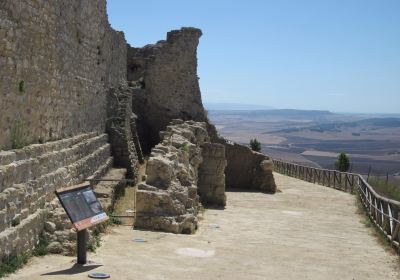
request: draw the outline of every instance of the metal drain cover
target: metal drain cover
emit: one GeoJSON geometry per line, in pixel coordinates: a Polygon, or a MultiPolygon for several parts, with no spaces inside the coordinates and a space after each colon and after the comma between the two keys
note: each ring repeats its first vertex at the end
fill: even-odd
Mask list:
{"type": "Polygon", "coordinates": [[[92,272],[94,273],[89,273],[88,276],[89,278],[100,279],[105,279],[110,278],[110,275],[106,273],[96,272],[92,272]]]}
{"type": "Polygon", "coordinates": [[[133,238],[132,241],[134,242],[143,243],[148,241],[146,239],[141,237],[136,237],[138,238],[133,238]]]}

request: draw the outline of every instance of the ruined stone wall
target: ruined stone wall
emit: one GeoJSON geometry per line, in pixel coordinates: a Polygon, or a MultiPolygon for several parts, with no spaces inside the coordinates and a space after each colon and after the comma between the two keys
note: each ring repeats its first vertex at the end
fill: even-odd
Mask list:
{"type": "Polygon", "coordinates": [[[146,183],[142,183],[138,185],[136,211],[137,215],[134,227],[155,230],[161,230],[176,233],[192,233],[196,230],[198,221],[197,218],[200,206],[199,197],[197,192],[198,172],[199,166],[202,161],[202,151],[201,146],[209,140],[206,129],[205,123],[189,121],[185,122],[181,120],[174,120],[161,134],[162,142],[154,147],[147,164],[146,173],[147,178],[146,183]]]}
{"type": "Polygon", "coordinates": [[[249,147],[225,140],[223,142],[225,146],[226,153],[227,165],[225,173],[226,177],[226,186],[231,188],[248,189],[258,190],[270,193],[276,193],[276,187],[273,175],[273,164],[271,159],[264,154],[252,151],[249,147]]]}
{"type": "Polygon", "coordinates": [[[199,168],[198,191],[200,198],[202,203],[214,206],[226,206],[225,183],[225,168],[227,164],[225,156],[225,146],[221,144],[215,143],[205,143],[201,146],[202,150],[202,156],[203,160],[199,168]]]}
{"type": "Polygon", "coordinates": [[[185,120],[205,121],[206,119],[202,102],[197,73],[197,48],[199,39],[202,34],[199,29],[191,28],[184,28],[168,32],[166,40],[153,45],[148,45],[142,48],[138,48],[128,47],[127,70],[128,81],[132,81],[142,88],[133,95],[134,111],[138,116],[138,121],[143,123],[147,130],[146,134],[140,136],[147,145],[143,145],[147,152],[152,147],[160,141],[159,136],[159,132],[164,129],[172,119],[179,118],[185,120]],[[142,105],[137,107],[135,103],[142,105]]]}
{"type": "Polygon", "coordinates": [[[35,246],[44,226],[44,221],[47,216],[49,203],[55,199],[54,191],[59,188],[78,184],[90,176],[97,178],[102,177],[113,164],[110,150],[110,146],[107,142],[107,134],[88,133],[57,141],[31,145],[20,149],[0,152],[0,260],[4,256],[28,251],[35,246]]]}
{"type": "MultiPolygon", "coordinates": [[[[122,85],[117,88],[111,88],[108,94],[107,118],[107,127],[106,129],[109,136],[112,148],[112,153],[114,158],[114,162],[117,167],[122,167],[127,169],[127,177],[130,179],[134,179],[137,175],[139,164],[139,158],[135,143],[134,135],[136,135],[135,120],[132,115],[132,94],[130,90],[127,86],[122,85]]],[[[141,155],[140,146],[137,147],[141,155]]]]}
{"type": "Polygon", "coordinates": [[[123,34],[112,29],[107,20],[105,0],[54,0],[50,1],[44,0],[27,1],[1,0],[0,8],[0,149],[6,149],[28,143],[44,142],[49,140],[66,138],[80,133],[93,131],[104,132],[106,119],[106,92],[109,87],[116,87],[121,81],[126,79],[126,42],[123,34]]]}

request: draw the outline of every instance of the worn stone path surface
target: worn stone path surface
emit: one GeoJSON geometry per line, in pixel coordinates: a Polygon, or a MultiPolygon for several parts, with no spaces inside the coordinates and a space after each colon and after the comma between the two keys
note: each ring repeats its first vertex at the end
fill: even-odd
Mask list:
{"type": "MultiPolygon", "coordinates": [[[[127,227],[116,227],[104,239],[103,246],[89,258],[105,265],[91,270],[110,273],[112,279],[277,279],[399,279],[398,269],[399,265],[398,257],[383,249],[369,229],[360,222],[360,217],[356,212],[354,197],[346,193],[276,174],[276,181],[281,192],[271,195],[254,192],[227,192],[228,204],[225,210],[206,210],[198,232],[194,235],[180,235],[132,230],[127,227]],[[146,242],[133,242],[132,238],[144,238],[146,242]]],[[[87,279],[88,272],[71,267],[73,258],[60,256],[46,256],[42,258],[34,258],[30,264],[8,279],[87,279]]]]}

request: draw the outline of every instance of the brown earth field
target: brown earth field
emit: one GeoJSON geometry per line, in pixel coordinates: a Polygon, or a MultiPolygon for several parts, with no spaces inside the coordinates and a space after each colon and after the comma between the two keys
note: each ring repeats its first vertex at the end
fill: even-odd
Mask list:
{"type": "Polygon", "coordinates": [[[248,144],[251,138],[256,138],[262,143],[262,151],[274,158],[305,165],[333,169],[337,155],[342,152],[347,153],[351,160],[351,172],[366,174],[371,170],[371,175],[382,176],[388,174],[393,177],[400,176],[400,117],[396,115],[370,115],[338,114],[325,111],[279,110],[255,110],[251,111],[227,110],[210,110],[209,115],[210,120],[215,123],[220,134],[233,141],[244,144],[248,144]]]}

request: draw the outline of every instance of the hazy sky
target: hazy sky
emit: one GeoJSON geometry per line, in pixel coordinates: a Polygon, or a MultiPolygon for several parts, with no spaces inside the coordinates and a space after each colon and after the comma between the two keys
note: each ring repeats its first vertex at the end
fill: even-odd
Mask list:
{"type": "Polygon", "coordinates": [[[155,0],[151,1],[117,0],[108,0],[108,10],[110,22],[115,29],[124,31],[127,41],[134,46],[143,46],[165,38],[167,31],[185,26],[199,27],[203,31],[198,52],[200,84],[204,102],[224,102],[269,105],[277,108],[320,109],[344,112],[367,112],[400,113],[400,0],[245,0],[155,0]]]}

